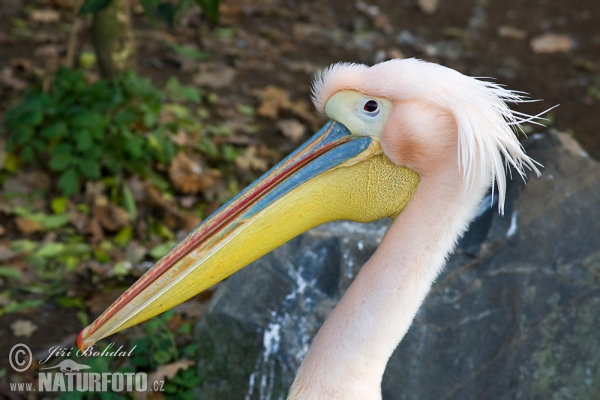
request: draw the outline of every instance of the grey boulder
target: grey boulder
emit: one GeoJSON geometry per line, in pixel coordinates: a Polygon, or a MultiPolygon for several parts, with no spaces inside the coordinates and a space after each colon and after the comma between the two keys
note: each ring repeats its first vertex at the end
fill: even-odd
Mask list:
{"type": "MultiPolygon", "coordinates": [[[[411,328],[389,362],[382,384],[383,399],[600,399],[600,164],[589,158],[572,138],[553,132],[546,135],[536,135],[525,143],[528,153],[545,166],[541,178],[530,177],[526,186],[516,178],[509,183],[505,216],[499,216],[489,197],[482,203],[481,212],[460,242],[418,313],[411,328]]],[[[364,224],[342,221],[315,228],[284,245],[237,273],[220,286],[194,333],[201,352],[197,371],[204,380],[196,392],[199,399],[284,399],[312,338],[351,282],[358,270],[375,250],[390,222],[386,221],[364,224]]]]}

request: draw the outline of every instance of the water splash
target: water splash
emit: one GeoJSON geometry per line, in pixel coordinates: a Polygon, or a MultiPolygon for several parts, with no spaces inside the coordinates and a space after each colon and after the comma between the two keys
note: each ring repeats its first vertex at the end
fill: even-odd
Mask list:
{"type": "MultiPolygon", "coordinates": [[[[276,379],[275,374],[276,363],[284,375],[289,371],[288,364],[291,360],[283,360],[279,352],[282,340],[281,331],[298,332],[295,345],[298,350],[292,356],[292,364],[299,365],[308,352],[311,335],[307,328],[311,325],[307,320],[306,316],[293,317],[290,312],[298,297],[306,304],[310,311],[313,303],[311,298],[306,295],[319,290],[315,288],[316,280],[307,281],[302,275],[304,267],[297,268],[291,263],[287,263],[287,273],[295,282],[295,289],[285,297],[278,311],[271,311],[271,320],[263,333],[263,355],[257,359],[254,369],[249,378],[249,389],[244,399],[249,400],[257,393],[260,400],[271,400],[276,379]]],[[[283,394],[279,398],[284,399],[283,394]]]]}
{"type": "Polygon", "coordinates": [[[517,229],[517,213],[518,212],[514,211],[511,216],[511,221],[510,226],[506,234],[506,238],[511,237],[516,233],[517,229]]]}

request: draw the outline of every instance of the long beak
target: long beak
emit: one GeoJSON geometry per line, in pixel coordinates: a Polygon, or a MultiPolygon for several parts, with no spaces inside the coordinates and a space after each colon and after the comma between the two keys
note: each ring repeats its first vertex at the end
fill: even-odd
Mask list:
{"type": "Polygon", "coordinates": [[[419,183],[419,175],[407,168],[395,166],[383,153],[378,140],[372,137],[352,135],[346,127],[331,120],[308,141],[208,218],[177,244],[100,316],[80,333],[77,345],[82,349],[92,346],[96,341],[155,316],[179,304],[232,274],[277,247],[311,228],[326,222],[343,219],[364,222],[369,222],[385,217],[395,218],[411,199],[419,183]]]}

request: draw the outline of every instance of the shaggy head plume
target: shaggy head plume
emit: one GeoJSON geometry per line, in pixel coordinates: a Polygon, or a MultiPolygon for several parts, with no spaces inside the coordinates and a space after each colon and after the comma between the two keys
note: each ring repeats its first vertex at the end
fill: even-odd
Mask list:
{"type": "Polygon", "coordinates": [[[343,90],[355,90],[368,96],[383,97],[393,101],[412,99],[420,99],[445,108],[453,114],[458,127],[458,153],[459,167],[463,171],[465,184],[470,187],[475,178],[475,165],[479,162],[483,180],[487,179],[486,171],[491,174],[492,186],[497,183],[499,195],[498,207],[501,214],[504,210],[506,183],[506,171],[511,165],[524,180],[526,168],[540,175],[536,162],[526,155],[516,136],[522,123],[535,121],[542,114],[531,116],[511,110],[506,103],[520,103],[528,101],[522,92],[507,90],[498,84],[466,76],[452,69],[436,64],[414,59],[396,59],[377,64],[371,67],[362,64],[342,63],[334,64],[317,74],[312,86],[312,99],[315,106],[322,113],[330,97],[337,92],[343,90]]]}

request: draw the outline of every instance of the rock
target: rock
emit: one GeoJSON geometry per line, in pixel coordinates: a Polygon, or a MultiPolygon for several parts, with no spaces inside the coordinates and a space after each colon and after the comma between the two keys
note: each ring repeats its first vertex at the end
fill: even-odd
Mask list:
{"type": "MultiPolygon", "coordinates": [[[[538,399],[559,398],[592,399],[600,392],[600,209],[600,164],[589,158],[569,136],[554,133],[535,136],[526,143],[528,154],[545,165],[541,179],[532,177],[526,186],[516,178],[509,185],[505,217],[499,216],[495,207],[490,208],[491,197],[483,201],[482,211],[460,243],[417,315],[411,328],[389,362],[382,384],[383,399],[538,399]]],[[[204,382],[196,391],[197,398],[205,399],[283,399],[314,334],[347,288],[355,274],[376,248],[390,221],[380,221],[365,225],[343,221],[328,224],[314,229],[282,246],[236,274],[220,286],[195,332],[200,351],[198,371],[204,382]]]]}

